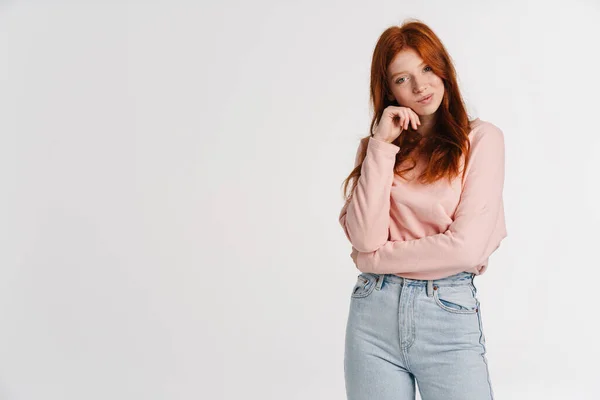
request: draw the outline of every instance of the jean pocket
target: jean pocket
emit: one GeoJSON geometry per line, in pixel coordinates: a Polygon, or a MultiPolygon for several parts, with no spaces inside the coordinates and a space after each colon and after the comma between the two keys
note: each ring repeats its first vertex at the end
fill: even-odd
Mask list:
{"type": "Polygon", "coordinates": [[[352,292],[351,297],[356,298],[363,298],[369,296],[375,287],[376,285],[376,277],[372,275],[364,273],[361,273],[357,278],[357,280],[353,288],[352,292]]]}
{"type": "Polygon", "coordinates": [[[452,313],[467,314],[477,313],[479,305],[474,288],[470,285],[442,286],[434,285],[433,296],[437,305],[444,310],[452,313]]]}

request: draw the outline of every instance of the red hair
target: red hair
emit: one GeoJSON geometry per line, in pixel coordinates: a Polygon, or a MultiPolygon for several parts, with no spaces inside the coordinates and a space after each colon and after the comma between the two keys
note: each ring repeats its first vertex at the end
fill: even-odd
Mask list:
{"type": "MultiPolygon", "coordinates": [[[[394,170],[395,174],[402,176],[416,166],[413,151],[418,147],[419,153],[424,154],[429,162],[418,178],[421,183],[432,183],[443,178],[452,179],[460,174],[461,156],[466,155],[463,172],[463,180],[469,157],[470,143],[468,136],[470,129],[468,115],[457,83],[456,72],[448,53],[438,36],[425,24],[416,20],[411,20],[400,25],[387,28],[380,36],[374,49],[371,66],[370,87],[370,101],[374,113],[370,127],[370,135],[361,139],[361,144],[374,134],[374,128],[379,122],[386,107],[399,104],[394,100],[390,101],[387,96],[392,94],[387,79],[389,65],[400,51],[411,48],[431,67],[433,72],[444,81],[444,96],[438,109],[434,134],[422,137],[409,126],[393,143],[401,147],[397,155],[394,170]],[[413,159],[413,165],[400,170],[399,165],[406,159],[413,159]]],[[[366,146],[361,145],[356,156],[356,166],[343,183],[344,196],[348,202],[360,177],[362,163],[366,155],[366,146]],[[348,186],[352,180],[352,188],[348,196],[348,186]]]]}

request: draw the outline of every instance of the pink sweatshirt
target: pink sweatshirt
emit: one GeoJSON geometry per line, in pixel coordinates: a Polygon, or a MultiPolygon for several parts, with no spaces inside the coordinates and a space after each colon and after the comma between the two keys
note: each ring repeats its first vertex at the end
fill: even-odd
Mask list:
{"type": "MultiPolygon", "coordinates": [[[[415,168],[407,174],[408,180],[393,174],[395,158],[400,148],[396,145],[369,137],[361,140],[355,161],[356,167],[362,146],[368,146],[360,177],[351,201],[345,203],[339,216],[339,221],[354,251],[358,251],[357,266],[360,271],[381,274],[393,274],[412,279],[439,279],[464,271],[480,275],[487,269],[489,256],[499,247],[501,240],[507,236],[503,203],[503,191],[505,167],[504,133],[493,124],[476,118],[471,124],[469,136],[471,144],[471,158],[466,171],[464,187],[461,187],[461,175],[457,176],[450,185],[447,178],[428,185],[409,180],[423,171],[426,161],[422,156],[415,168]]],[[[460,161],[464,166],[464,155],[460,161]]]]}

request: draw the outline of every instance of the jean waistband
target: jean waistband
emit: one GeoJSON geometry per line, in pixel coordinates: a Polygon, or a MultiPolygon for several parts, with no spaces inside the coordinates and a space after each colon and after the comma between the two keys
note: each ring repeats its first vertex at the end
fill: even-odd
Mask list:
{"type": "Polygon", "coordinates": [[[366,273],[364,274],[373,276],[380,284],[384,282],[389,283],[403,284],[405,286],[425,286],[430,285],[445,286],[468,285],[473,283],[473,280],[476,275],[474,273],[466,272],[460,272],[460,273],[440,279],[429,280],[413,279],[406,278],[393,274],[386,274],[366,273]]]}

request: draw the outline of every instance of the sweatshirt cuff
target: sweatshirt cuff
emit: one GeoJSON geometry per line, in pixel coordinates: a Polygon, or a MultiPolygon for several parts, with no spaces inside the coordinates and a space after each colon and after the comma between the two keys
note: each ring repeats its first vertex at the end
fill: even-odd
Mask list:
{"type": "Polygon", "coordinates": [[[394,144],[383,141],[376,139],[371,136],[369,139],[368,147],[384,153],[395,158],[395,155],[400,151],[400,147],[394,144]]]}

